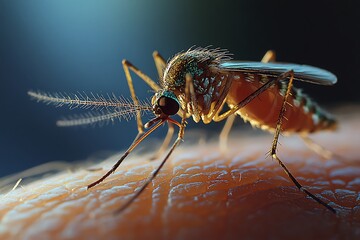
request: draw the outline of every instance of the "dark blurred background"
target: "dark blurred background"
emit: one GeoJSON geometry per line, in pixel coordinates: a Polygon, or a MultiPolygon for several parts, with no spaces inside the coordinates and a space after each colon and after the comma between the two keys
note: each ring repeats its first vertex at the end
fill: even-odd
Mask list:
{"type": "MultiPolygon", "coordinates": [[[[268,49],[276,50],[279,61],[287,62],[304,63],[328,69],[338,75],[338,82],[335,86],[327,87],[308,84],[303,86],[309,94],[321,104],[329,107],[337,105],[355,103],[359,103],[359,31],[359,5],[357,0],[327,1],[227,1],[75,1],[15,1],[0,1],[0,102],[1,106],[0,129],[0,177],[46,162],[60,160],[69,162],[84,159],[103,151],[120,151],[130,144],[137,131],[135,121],[124,122],[99,128],[57,128],[54,122],[60,117],[74,113],[65,108],[55,108],[31,101],[26,93],[29,89],[53,92],[58,91],[73,93],[79,91],[103,93],[113,93],[130,97],[121,64],[123,58],[128,59],[150,76],[157,80],[156,70],[151,55],[153,50],[158,50],[166,59],[192,46],[214,46],[228,49],[236,59],[247,60],[259,60],[268,49]]],[[[139,99],[149,98],[152,94],[148,87],[136,77],[135,85],[139,99]]],[[[220,131],[221,124],[213,124],[209,126],[190,124],[190,127],[204,128],[208,131],[220,131]]],[[[165,127],[153,136],[156,139],[165,133],[165,127]]]]}

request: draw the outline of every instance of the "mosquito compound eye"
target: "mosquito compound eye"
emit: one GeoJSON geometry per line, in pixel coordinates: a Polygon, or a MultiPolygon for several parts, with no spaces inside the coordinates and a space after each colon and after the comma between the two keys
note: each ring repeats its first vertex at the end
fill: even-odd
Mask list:
{"type": "Polygon", "coordinates": [[[169,115],[173,115],[177,113],[179,109],[179,103],[174,99],[169,97],[163,96],[158,99],[158,105],[160,109],[161,109],[164,114],[169,115]]]}

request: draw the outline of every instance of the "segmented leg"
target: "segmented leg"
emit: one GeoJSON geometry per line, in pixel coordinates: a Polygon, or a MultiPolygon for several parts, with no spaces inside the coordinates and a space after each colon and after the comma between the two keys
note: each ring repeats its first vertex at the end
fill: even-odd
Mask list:
{"type": "MultiPolygon", "coordinates": [[[[193,80],[192,76],[190,74],[186,74],[186,84],[188,84],[188,88],[186,89],[190,92],[186,93],[185,92],[185,97],[187,93],[189,97],[189,100],[185,102],[191,103],[189,105],[191,106],[192,111],[192,115],[195,121],[196,122],[200,121],[201,117],[198,108],[198,103],[197,105],[196,95],[194,87],[193,80]]],[[[187,106],[188,104],[187,105],[184,106],[187,106]]]]}
{"type": "MultiPolygon", "coordinates": [[[[151,159],[156,159],[162,155],[169,145],[171,141],[174,131],[174,129],[173,124],[169,123],[168,124],[168,130],[165,138],[161,146],[151,159]]],[[[154,51],[153,53],[153,57],[156,67],[159,76],[159,80],[163,78],[164,72],[166,66],[166,62],[164,58],[162,57],[158,51],[154,51]]]]}
{"type": "MultiPolygon", "coordinates": [[[[175,141],[169,151],[160,164],[152,173],[150,176],[138,191],[120,208],[113,213],[118,214],[120,213],[128,207],[133,201],[139,197],[139,196],[146,188],[158,174],[172,153],[178,145],[183,138],[184,136],[184,132],[186,125],[186,117],[187,119],[186,109],[183,109],[182,115],[182,119],[181,124],[172,119],[169,118],[166,120],[179,126],[179,130],[177,139],[175,141]]],[[[185,105],[186,107],[189,102],[191,97],[190,94],[191,90],[192,78],[188,76],[186,76],[185,95],[185,105]]]]}
{"type": "MultiPolygon", "coordinates": [[[[130,74],[130,70],[132,71],[148,84],[152,89],[156,91],[160,90],[160,86],[157,84],[149,77],[143,73],[137,68],[127,60],[123,60],[122,62],[125,74],[128,84],[132,99],[135,104],[139,104],[139,102],[136,96],[132,78],[130,74]]],[[[140,137],[140,135],[144,133],[144,126],[141,118],[140,111],[138,111],[137,114],[137,119],[138,137],[140,137]]]]}
{"type": "MultiPolygon", "coordinates": [[[[220,134],[219,138],[219,142],[220,150],[224,152],[227,150],[227,145],[229,134],[235,120],[236,115],[234,114],[232,115],[231,115],[227,118],[223,128],[220,134]]],[[[261,62],[266,63],[270,62],[274,62],[276,58],[276,55],[274,51],[270,50],[268,50],[263,57],[261,61],[261,62]]],[[[218,113],[221,111],[222,107],[221,107],[218,112],[218,113]]]]}
{"type": "Polygon", "coordinates": [[[239,103],[231,108],[231,109],[220,115],[217,112],[214,116],[213,121],[218,122],[223,120],[227,118],[231,115],[235,113],[240,109],[245,106],[262,93],[268,89],[273,85],[283,80],[285,80],[293,75],[293,71],[292,70],[282,74],[278,77],[276,78],[272,78],[267,82],[255,91],[249,95],[239,103]]]}
{"type": "Polygon", "coordinates": [[[278,142],[279,134],[280,136],[282,122],[285,114],[287,101],[288,97],[290,94],[293,82],[294,74],[293,70],[291,70],[283,74],[283,78],[282,80],[289,78],[289,80],[281,109],[279,113],[279,115],[276,126],[275,131],[274,137],[271,149],[271,155],[275,154],[276,156],[276,150],[278,142]]]}
{"type": "Polygon", "coordinates": [[[306,135],[300,135],[301,138],[307,146],[307,147],[313,151],[317,154],[321,156],[326,159],[328,159],[332,158],[334,154],[330,151],[321,146],[315,142],[306,135]]]}
{"type": "Polygon", "coordinates": [[[163,119],[162,121],[160,121],[149,129],[148,131],[141,135],[136,137],[133,142],[130,146],[125,152],[122,156],[113,166],[110,170],[99,179],[96,181],[92,183],[87,186],[87,189],[89,189],[97,185],[103,181],[118,168],[125,158],[134,150],[136,146],[140,143],[151,133],[164,123],[163,119]]]}
{"type": "Polygon", "coordinates": [[[276,61],[276,55],[274,51],[270,50],[268,50],[263,57],[261,61],[261,62],[265,63],[272,62],[276,61]]]}
{"type": "MultiPolygon", "coordinates": [[[[88,189],[93,187],[100,183],[104,180],[117,169],[122,162],[132,150],[152,132],[161,125],[164,121],[161,121],[154,126],[150,128],[147,132],[144,132],[144,126],[141,118],[140,111],[138,111],[137,116],[137,123],[138,133],[130,146],[124,154],[113,166],[109,171],[96,181],[88,185],[88,189]]],[[[135,104],[140,104],[136,96],[135,90],[133,85],[133,81],[130,73],[130,69],[138,76],[154,90],[157,91],[160,89],[160,86],[153,81],[152,79],[142,72],[127,60],[123,60],[122,63],[129,88],[132,99],[135,104]]],[[[166,64],[162,57],[154,52],[153,56],[156,66],[158,70],[159,74],[163,64],[166,64]]],[[[171,139],[173,131],[173,127],[169,127],[168,133],[164,141],[170,141],[166,139],[171,139]]],[[[165,149],[169,143],[166,143],[165,149]]]]}
{"type": "Polygon", "coordinates": [[[282,122],[285,114],[288,96],[290,95],[291,90],[293,82],[294,75],[294,71],[290,71],[286,74],[285,78],[290,77],[289,80],[286,93],[284,97],[284,99],[281,110],[280,111],[277,123],[273,141],[271,149],[271,155],[273,159],[278,161],[279,164],[282,168],[299,190],[303,192],[309,196],[320,204],[324,206],[331,211],[331,212],[336,213],[335,209],[334,209],[326,203],[321,200],[321,199],[314,195],[303,187],[296,179],[292,174],[287,168],[277,155],[276,153],[278,141],[281,130],[282,122]]]}
{"type": "Polygon", "coordinates": [[[174,127],[172,123],[168,122],[168,130],[166,136],[163,141],[162,145],[161,146],[157,151],[151,158],[151,160],[154,160],[159,158],[165,151],[168,147],[170,143],[173,136],[174,131],[174,127]]]}
{"type": "Polygon", "coordinates": [[[214,116],[214,121],[220,121],[233,114],[241,108],[250,102],[255,98],[274,84],[282,80],[289,78],[289,82],[287,88],[287,89],[279,116],[275,131],[274,137],[271,150],[271,154],[272,158],[277,160],[279,164],[292,181],[298,188],[320,204],[324,206],[332,212],[336,213],[334,209],[314,195],[307,190],[299,183],[282,162],[276,154],[276,150],[279,136],[281,131],[281,126],[282,122],[285,112],[287,103],[287,99],[290,94],[292,86],[294,76],[294,72],[291,70],[282,74],[278,77],[270,80],[235,106],[231,109],[223,114],[219,116],[214,116]]]}
{"type": "MultiPolygon", "coordinates": [[[[153,90],[158,91],[161,87],[157,84],[149,77],[143,73],[137,68],[128,61],[123,59],[123,64],[124,70],[127,80],[132,98],[135,104],[139,103],[138,102],[130,73],[129,69],[132,71],[149,85],[153,90]]],[[[161,146],[151,159],[154,159],[161,155],[168,146],[171,140],[174,131],[173,127],[170,123],[168,126],[168,131],[166,136],[161,146]]],[[[156,51],[153,52],[153,57],[157,70],[160,79],[162,78],[164,70],[166,66],[166,63],[163,57],[156,51]]],[[[144,126],[141,119],[140,112],[137,115],[137,120],[138,134],[135,140],[141,136],[144,132],[144,126]]]]}
{"type": "Polygon", "coordinates": [[[166,62],[164,58],[160,55],[158,51],[154,51],[153,53],[153,57],[156,67],[160,80],[163,76],[165,67],[166,67],[166,62]]]}
{"type": "Polygon", "coordinates": [[[219,143],[220,149],[222,152],[226,152],[228,144],[229,133],[230,133],[232,127],[235,120],[236,116],[234,113],[227,118],[223,128],[219,136],[219,143]]]}

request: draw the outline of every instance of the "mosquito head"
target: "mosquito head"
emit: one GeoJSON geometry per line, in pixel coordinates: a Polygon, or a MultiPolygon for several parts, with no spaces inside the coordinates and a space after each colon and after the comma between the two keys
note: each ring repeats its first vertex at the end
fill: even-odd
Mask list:
{"type": "Polygon", "coordinates": [[[155,94],[152,100],[153,107],[153,111],[155,115],[161,118],[167,118],[168,116],[176,114],[178,112],[180,105],[178,100],[175,94],[171,91],[165,90],[161,90],[155,94]]]}

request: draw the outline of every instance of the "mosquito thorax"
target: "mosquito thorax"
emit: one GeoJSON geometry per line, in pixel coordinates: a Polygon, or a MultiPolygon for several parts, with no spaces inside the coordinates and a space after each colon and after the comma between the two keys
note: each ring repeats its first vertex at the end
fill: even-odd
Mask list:
{"type": "Polygon", "coordinates": [[[152,100],[153,106],[153,110],[154,114],[161,117],[162,116],[166,117],[177,113],[180,107],[180,106],[179,102],[175,94],[171,91],[166,90],[162,90],[157,93],[154,96],[152,100]]]}
{"type": "Polygon", "coordinates": [[[218,64],[223,60],[230,59],[226,51],[217,49],[210,50],[205,48],[195,48],[178,54],[173,57],[168,63],[164,71],[163,80],[163,86],[170,88],[176,88],[181,87],[177,90],[183,91],[185,84],[185,78],[186,74],[190,74],[194,79],[201,79],[217,69],[218,64]]]}

